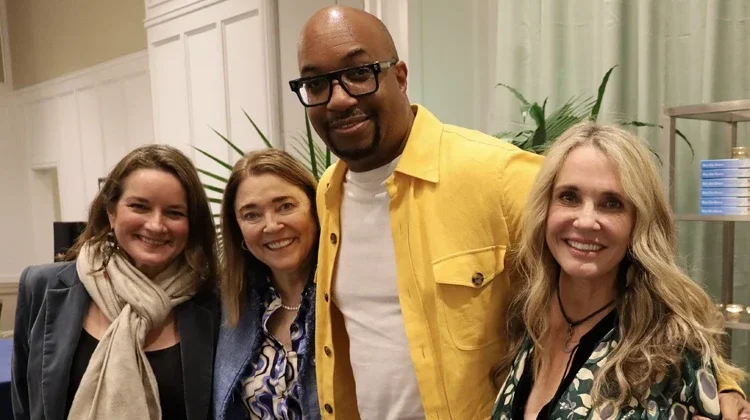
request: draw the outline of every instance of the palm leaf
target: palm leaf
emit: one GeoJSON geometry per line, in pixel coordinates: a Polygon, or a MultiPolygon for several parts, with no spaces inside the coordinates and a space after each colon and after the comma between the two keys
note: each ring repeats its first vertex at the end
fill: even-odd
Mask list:
{"type": "Polygon", "coordinates": [[[534,133],[530,140],[530,146],[535,147],[544,143],[546,140],[547,135],[546,131],[545,110],[547,101],[546,98],[541,107],[536,103],[531,104],[529,111],[530,116],[532,117],[537,124],[537,128],[534,133]]]}
{"type": "Polygon", "coordinates": [[[203,185],[204,189],[222,194],[224,193],[224,189],[219,187],[217,187],[210,185],[204,183],[203,185]]]}
{"type": "Polygon", "coordinates": [[[216,157],[200,148],[193,146],[193,148],[207,157],[224,167],[231,171],[233,169],[232,165],[231,165],[216,157]]]}
{"type": "Polygon", "coordinates": [[[316,180],[319,178],[317,168],[315,144],[314,140],[311,133],[310,124],[309,118],[307,112],[304,113],[305,119],[306,134],[308,143],[308,149],[310,154],[311,170],[316,180]]]}
{"type": "Polygon", "coordinates": [[[228,179],[210,172],[199,168],[195,169],[200,173],[212,178],[225,184],[228,182],[228,179]]]}
{"type": "Polygon", "coordinates": [[[304,156],[310,165],[310,171],[312,172],[312,159],[313,156],[318,167],[326,167],[329,165],[325,165],[325,157],[323,151],[314,140],[311,144],[309,140],[302,135],[298,136],[293,136],[294,143],[293,148],[300,156],[304,156]],[[301,152],[305,149],[305,153],[301,152]]]}
{"type": "Polygon", "coordinates": [[[530,103],[519,91],[512,87],[503,83],[497,83],[496,87],[500,86],[505,88],[511,92],[520,102],[522,102],[525,107],[530,107],[531,105],[530,103]]]}
{"type": "MultiPolygon", "coordinates": [[[[663,125],[642,122],[633,120],[621,124],[625,126],[644,127],[648,127],[664,129],[663,125]]],[[[676,135],[680,137],[686,144],[689,148],[691,153],[691,162],[693,161],[695,154],[694,150],[691,144],[686,137],[681,131],[676,129],[676,135]]]]}
{"type": "Polygon", "coordinates": [[[266,146],[268,148],[273,148],[272,144],[270,142],[267,138],[259,128],[252,118],[248,115],[246,111],[243,108],[243,113],[253,126],[256,132],[259,136],[266,146]]]}
{"type": "Polygon", "coordinates": [[[218,131],[211,127],[208,128],[210,128],[223,140],[241,156],[244,155],[244,151],[236,145],[225,136],[218,132],[218,131]]]}
{"type": "Polygon", "coordinates": [[[617,65],[615,65],[608,70],[602,80],[598,89],[598,93],[596,102],[591,112],[591,120],[596,121],[598,117],[601,106],[608,82],[611,74],[617,65]]]}

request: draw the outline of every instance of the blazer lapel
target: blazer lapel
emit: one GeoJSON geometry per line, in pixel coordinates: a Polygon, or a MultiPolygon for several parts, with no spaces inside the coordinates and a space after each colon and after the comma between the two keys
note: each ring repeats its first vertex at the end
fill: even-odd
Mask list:
{"type": "Polygon", "coordinates": [[[214,358],[215,332],[218,327],[214,321],[214,316],[210,310],[194,303],[191,299],[183,304],[178,314],[178,328],[181,339],[181,353],[184,388],[186,403],[186,411],[188,420],[203,420],[210,417],[209,405],[211,398],[214,358]]]}
{"type": "Polygon", "coordinates": [[[83,319],[88,307],[89,297],[83,285],[79,280],[75,264],[71,264],[57,275],[62,287],[47,290],[45,298],[46,302],[45,324],[42,363],[42,395],[45,417],[49,419],[63,419],[67,397],[71,364],[82,329],[83,319]]]}
{"type": "Polygon", "coordinates": [[[251,297],[241,314],[236,327],[224,326],[220,330],[217,350],[215,371],[214,396],[215,405],[214,418],[219,419],[229,418],[227,416],[232,395],[256,350],[259,346],[259,341],[262,337],[259,327],[262,305],[257,293],[250,293],[251,297]]]}

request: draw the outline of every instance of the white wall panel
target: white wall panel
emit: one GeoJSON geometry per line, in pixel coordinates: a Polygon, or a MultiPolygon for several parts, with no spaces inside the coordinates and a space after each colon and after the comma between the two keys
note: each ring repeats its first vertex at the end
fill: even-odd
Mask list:
{"type": "Polygon", "coordinates": [[[29,199],[27,195],[28,189],[28,177],[26,144],[17,140],[16,132],[23,132],[24,128],[20,110],[15,105],[1,104],[0,111],[0,139],[6,139],[10,141],[2,141],[0,157],[0,196],[3,200],[4,204],[0,219],[0,230],[3,234],[4,241],[0,247],[0,282],[7,281],[18,281],[18,276],[23,268],[23,261],[28,258],[31,243],[30,236],[29,199]]]}
{"type": "MultiPolygon", "coordinates": [[[[272,96],[269,88],[267,66],[258,64],[267,60],[263,22],[256,10],[223,22],[223,48],[226,53],[226,85],[232,88],[227,90],[228,100],[227,105],[229,118],[228,135],[233,142],[246,151],[261,149],[266,147],[244,114],[243,109],[267,136],[272,125],[272,96]]],[[[236,154],[232,154],[232,159],[237,159],[236,154]]]]}
{"type": "Polygon", "coordinates": [[[150,82],[148,72],[143,72],[127,78],[123,80],[127,126],[128,149],[131,150],[139,146],[146,144],[151,144],[155,142],[153,122],[154,120],[152,102],[150,92],[150,82]]]}
{"type": "Polygon", "coordinates": [[[120,159],[128,153],[130,149],[127,138],[127,128],[128,124],[127,117],[125,99],[122,82],[118,80],[115,80],[98,86],[97,91],[99,98],[99,113],[101,120],[101,130],[104,161],[103,166],[105,173],[109,172],[120,159]]]}
{"type": "Polygon", "coordinates": [[[61,115],[60,122],[60,136],[63,146],[60,150],[58,169],[58,178],[61,201],[61,220],[82,220],[88,211],[88,203],[83,198],[87,197],[84,168],[84,160],[90,157],[81,146],[80,126],[78,112],[76,93],[70,92],[59,97],[61,115]],[[82,198],[80,199],[66,199],[66,197],[82,198]]]}
{"type": "Polygon", "coordinates": [[[94,198],[98,189],[98,178],[106,175],[105,154],[105,149],[103,141],[103,130],[100,110],[99,97],[95,87],[92,87],[78,91],[76,101],[81,149],[85,154],[82,164],[84,178],[80,180],[84,186],[85,198],[94,198]]]}
{"type": "MultiPolygon", "coordinates": [[[[185,42],[187,57],[187,68],[188,90],[190,97],[191,125],[192,145],[226,161],[228,157],[227,145],[221,141],[213,129],[226,134],[224,67],[223,63],[222,50],[216,47],[221,44],[221,33],[217,24],[213,23],[191,31],[185,35],[185,42]]],[[[216,173],[221,173],[222,166],[200,153],[194,152],[194,163],[202,169],[216,173]]]]}
{"type": "Polygon", "coordinates": [[[177,35],[157,43],[150,48],[149,55],[153,90],[152,94],[154,105],[154,111],[156,142],[169,144],[179,148],[192,157],[192,151],[189,146],[190,138],[190,117],[186,77],[185,54],[181,37],[177,35]]]}
{"type": "MultiPolygon", "coordinates": [[[[194,8],[175,1],[169,7],[151,7],[147,12],[146,22],[149,44],[156,130],[162,138],[170,133],[181,133],[187,128],[190,132],[181,139],[188,148],[194,146],[202,149],[232,164],[237,157],[212,129],[226,135],[245,151],[265,147],[244,115],[243,109],[252,117],[268,137],[278,142],[280,127],[278,103],[278,71],[276,2],[269,0],[226,0],[222,1],[197,1],[204,7],[194,8]]],[[[198,152],[192,151],[190,155],[199,168],[225,174],[229,172],[198,152]]]]}
{"type": "Polygon", "coordinates": [[[48,165],[57,161],[60,146],[58,128],[57,102],[50,98],[45,98],[23,106],[25,113],[24,119],[32,152],[32,164],[37,166],[48,165]]]}

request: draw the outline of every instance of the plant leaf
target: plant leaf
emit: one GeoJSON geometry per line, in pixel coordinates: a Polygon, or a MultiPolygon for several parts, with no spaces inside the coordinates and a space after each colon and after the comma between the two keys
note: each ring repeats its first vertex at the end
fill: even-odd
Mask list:
{"type": "Polygon", "coordinates": [[[211,203],[221,204],[222,203],[222,199],[218,198],[214,198],[210,197],[209,196],[208,201],[211,203]]]}
{"type": "MultiPolygon", "coordinates": [[[[644,127],[648,127],[664,129],[664,127],[659,124],[649,123],[633,120],[634,121],[629,121],[622,124],[622,125],[627,126],[644,127]]],[[[686,137],[680,130],[676,130],[676,135],[680,137],[686,144],[689,148],[691,152],[691,163],[694,159],[695,153],[692,145],[686,137]]]]}
{"type": "Polygon", "coordinates": [[[297,145],[291,145],[291,149],[299,156],[298,158],[303,164],[307,169],[311,171],[311,166],[310,157],[303,152],[297,145]]]}
{"type": "Polygon", "coordinates": [[[253,126],[256,132],[260,137],[262,141],[263,141],[267,148],[273,148],[272,144],[271,144],[267,138],[259,128],[252,118],[248,115],[246,111],[243,109],[243,113],[253,126]]]}
{"type": "Polygon", "coordinates": [[[496,87],[500,86],[505,88],[509,90],[515,97],[527,107],[532,106],[529,102],[519,91],[512,87],[503,83],[497,83],[496,87]]]}
{"type": "Polygon", "coordinates": [[[199,168],[196,168],[197,172],[198,172],[212,178],[225,184],[228,182],[228,179],[199,168]]]}
{"type": "Polygon", "coordinates": [[[311,133],[310,123],[309,118],[307,112],[304,112],[305,120],[306,134],[307,138],[311,164],[311,170],[316,180],[319,178],[317,168],[317,162],[315,156],[316,151],[314,147],[315,143],[311,133]]]}
{"type": "Polygon", "coordinates": [[[591,112],[591,120],[596,121],[598,117],[602,102],[610,76],[612,72],[618,65],[613,65],[606,73],[602,80],[598,89],[598,93],[596,102],[591,112]]]}
{"type": "Polygon", "coordinates": [[[202,184],[205,189],[208,190],[222,194],[224,193],[224,189],[219,187],[217,187],[210,185],[203,183],[205,184],[202,184]]]}
{"type": "Polygon", "coordinates": [[[231,165],[216,157],[200,148],[193,146],[193,148],[207,157],[224,167],[231,171],[233,169],[232,165],[231,165]]]}
{"type": "Polygon", "coordinates": [[[246,153],[226,137],[213,128],[209,127],[210,128],[232,148],[241,156],[242,156],[246,153]]]}
{"type": "MultiPolygon", "coordinates": [[[[546,126],[545,121],[544,108],[539,106],[537,103],[533,103],[529,109],[530,114],[534,120],[538,124],[534,134],[530,140],[530,146],[532,147],[543,144],[546,140],[546,126]]],[[[546,99],[543,106],[546,106],[546,99]]]]}

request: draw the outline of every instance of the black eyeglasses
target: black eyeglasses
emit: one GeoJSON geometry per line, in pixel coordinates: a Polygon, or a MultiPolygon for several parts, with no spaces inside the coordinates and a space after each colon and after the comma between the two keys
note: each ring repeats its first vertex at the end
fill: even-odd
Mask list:
{"type": "Polygon", "coordinates": [[[291,90],[296,93],[301,103],[307,107],[312,107],[326,104],[330,101],[333,90],[333,81],[336,80],[349,95],[356,98],[375,93],[379,87],[378,73],[398,63],[397,59],[386,60],[360,66],[343,69],[315,76],[296,79],[289,82],[291,90]]]}

